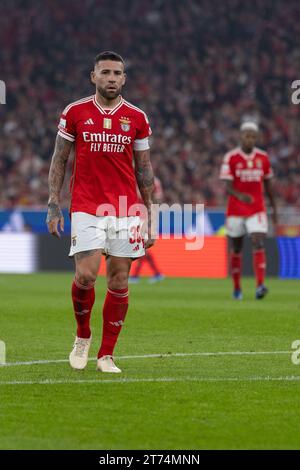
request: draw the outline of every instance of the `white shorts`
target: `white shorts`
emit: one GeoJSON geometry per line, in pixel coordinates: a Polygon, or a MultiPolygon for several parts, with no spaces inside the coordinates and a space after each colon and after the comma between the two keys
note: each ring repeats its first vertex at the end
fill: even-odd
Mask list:
{"type": "Polygon", "coordinates": [[[268,223],[267,216],[265,212],[260,212],[248,217],[228,216],[226,220],[226,231],[227,235],[234,238],[243,236],[248,233],[248,234],[255,233],[267,233],[268,229],[268,223]]]}
{"type": "Polygon", "coordinates": [[[104,254],[121,257],[137,258],[145,255],[144,244],[144,240],[140,237],[141,221],[140,217],[124,217],[118,218],[114,216],[106,216],[100,217],[82,212],[75,212],[71,214],[71,246],[69,254],[70,257],[77,253],[90,250],[99,249],[103,250],[104,254]]]}

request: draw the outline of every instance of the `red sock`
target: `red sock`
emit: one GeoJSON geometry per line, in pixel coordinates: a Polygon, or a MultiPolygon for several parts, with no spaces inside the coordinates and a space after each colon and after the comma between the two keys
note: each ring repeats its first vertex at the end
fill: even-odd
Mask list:
{"type": "Polygon", "coordinates": [[[77,322],[77,336],[81,338],[90,338],[91,334],[90,325],[90,321],[91,311],[94,303],[95,297],[95,293],[94,286],[85,286],[80,284],[75,278],[72,285],[72,297],[75,317],[77,322]]]}
{"type": "Polygon", "coordinates": [[[103,327],[102,342],[98,354],[98,358],[107,355],[112,356],[118,337],[125,319],[128,308],[128,288],[115,290],[108,289],[103,309],[103,327]]]}
{"type": "Polygon", "coordinates": [[[240,290],[241,288],[240,282],[241,274],[241,264],[242,258],[241,253],[237,253],[231,252],[230,262],[231,272],[232,277],[235,291],[236,290],[240,290]]]}
{"type": "Polygon", "coordinates": [[[256,280],[257,286],[264,284],[265,275],[266,267],[266,260],[265,251],[264,249],[260,249],[253,252],[253,263],[254,271],[256,276],[256,280]]]}

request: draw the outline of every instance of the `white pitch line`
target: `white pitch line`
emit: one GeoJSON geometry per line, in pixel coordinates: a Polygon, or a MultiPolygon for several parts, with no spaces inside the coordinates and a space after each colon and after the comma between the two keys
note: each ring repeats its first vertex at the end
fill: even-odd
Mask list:
{"type": "Polygon", "coordinates": [[[275,381],[284,382],[300,382],[300,376],[281,376],[277,377],[263,376],[244,377],[236,377],[184,377],[178,378],[174,377],[154,378],[108,379],[100,380],[102,379],[70,380],[56,380],[50,379],[31,381],[0,381],[0,385],[37,385],[80,384],[99,384],[97,385],[116,383],[120,384],[141,383],[163,383],[186,382],[205,382],[209,383],[226,382],[271,382],[275,381]]]}
{"type": "MultiPolygon", "coordinates": [[[[158,358],[187,357],[199,357],[222,356],[232,356],[265,355],[272,355],[289,354],[293,353],[290,351],[229,351],[225,352],[206,352],[184,353],[157,354],[141,355],[114,356],[117,361],[118,360],[158,358]]],[[[21,362],[12,362],[0,365],[0,367],[23,366],[27,366],[39,364],[48,364],[65,363],[69,362],[68,359],[54,359],[52,360],[37,360],[21,362]]],[[[89,358],[89,361],[93,361],[97,358],[89,358]]]]}

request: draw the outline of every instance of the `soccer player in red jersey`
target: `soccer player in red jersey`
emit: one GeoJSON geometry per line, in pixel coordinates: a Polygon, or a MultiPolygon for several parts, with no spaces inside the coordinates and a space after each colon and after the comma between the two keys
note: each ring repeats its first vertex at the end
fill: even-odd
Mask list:
{"type": "Polygon", "coordinates": [[[75,275],[72,287],[72,297],[75,317],[77,324],[77,332],[74,346],[69,358],[71,367],[75,369],[84,369],[87,364],[89,350],[92,338],[90,326],[90,318],[95,298],[94,286],[99,269],[102,254],[106,255],[107,281],[107,292],[103,308],[103,329],[102,340],[98,354],[97,369],[103,372],[118,373],[122,371],[113,363],[113,352],[128,309],[128,277],[132,260],[144,255],[145,249],[154,245],[154,240],[151,236],[151,216],[148,217],[148,239],[142,239],[140,213],[134,210],[138,201],[136,186],[137,184],[146,208],[146,216],[151,210],[154,177],[150,160],[149,139],[151,131],[146,114],[141,110],[125,100],[120,94],[126,79],[123,58],[114,52],[107,51],[96,55],[91,80],[97,90],[94,95],[69,104],[64,110],[59,121],[57,138],[49,174],[49,196],[47,222],[49,232],[55,236],[60,237],[59,227],[64,231],[64,221],[60,206],[60,193],[64,180],[66,164],[72,147],[75,153],[72,175],[70,183],[71,199],[71,246],[69,255],[75,259],[75,275]]]}
{"type": "Polygon", "coordinates": [[[242,299],[241,280],[242,248],[244,235],[250,233],[253,252],[253,265],[256,278],[256,299],[262,299],[268,291],[264,284],[266,265],[266,258],[264,246],[264,241],[268,228],[267,216],[264,201],[264,188],[268,196],[273,210],[272,215],[274,226],[277,222],[277,213],[274,195],[271,181],[273,173],[267,153],[255,146],[257,141],[259,128],[255,122],[246,122],[241,125],[241,146],[227,153],[223,161],[220,178],[227,181],[227,192],[229,196],[226,219],[226,230],[231,242],[230,265],[234,288],[233,295],[234,299],[242,299]]]}

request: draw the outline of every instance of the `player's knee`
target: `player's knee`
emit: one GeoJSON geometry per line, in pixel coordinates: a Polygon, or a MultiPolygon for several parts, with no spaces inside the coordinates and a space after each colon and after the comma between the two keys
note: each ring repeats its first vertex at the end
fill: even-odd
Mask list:
{"type": "Polygon", "coordinates": [[[252,246],[253,250],[259,250],[264,248],[264,238],[262,237],[253,237],[252,240],[252,246]]]}
{"type": "Polygon", "coordinates": [[[91,271],[89,270],[81,270],[76,272],[76,278],[81,285],[88,287],[92,287],[95,283],[97,275],[91,271]]]}
{"type": "Polygon", "coordinates": [[[252,248],[254,251],[261,250],[265,247],[264,246],[263,242],[256,242],[252,244],[252,248]]]}
{"type": "Polygon", "coordinates": [[[128,275],[127,271],[119,271],[111,274],[108,279],[108,288],[113,290],[116,289],[124,289],[128,287],[128,275]]]}

